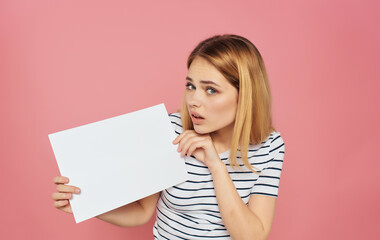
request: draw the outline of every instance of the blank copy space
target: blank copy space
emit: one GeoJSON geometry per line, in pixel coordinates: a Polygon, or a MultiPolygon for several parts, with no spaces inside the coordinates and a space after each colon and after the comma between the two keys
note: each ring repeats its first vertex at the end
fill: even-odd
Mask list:
{"type": "Polygon", "coordinates": [[[49,134],[49,138],[56,158],[61,175],[66,176],[71,179],[69,184],[81,188],[82,192],[75,195],[70,201],[75,219],[77,223],[132,202],[183,182],[187,180],[187,173],[183,159],[177,151],[177,145],[171,144],[176,136],[164,104],[160,104],[155,106],[93,123],[55,133],[49,134]]]}

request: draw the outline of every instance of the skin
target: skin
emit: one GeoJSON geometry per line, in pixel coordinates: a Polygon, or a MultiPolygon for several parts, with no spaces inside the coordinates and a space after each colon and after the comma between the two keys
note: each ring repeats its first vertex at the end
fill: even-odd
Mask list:
{"type": "Polygon", "coordinates": [[[224,152],[229,149],[231,142],[234,124],[238,103],[238,90],[212,65],[204,59],[197,56],[193,61],[189,69],[187,77],[192,80],[186,79],[186,84],[185,97],[189,111],[192,110],[200,114],[200,115],[206,119],[199,125],[194,124],[194,129],[196,133],[201,134],[209,133],[213,141],[218,153],[224,152]],[[201,80],[211,81],[218,85],[201,83],[201,80]]]}
{"type": "MultiPolygon", "coordinates": [[[[223,76],[217,69],[202,58],[195,58],[188,71],[188,76],[192,80],[186,80],[185,98],[189,110],[195,111],[206,119],[200,124],[194,124],[194,130],[186,130],[174,139],[173,144],[178,144],[177,152],[181,152],[181,156],[192,155],[208,167],[212,175],[218,204],[223,221],[229,233],[233,239],[267,239],[273,221],[276,203],[276,198],[262,195],[251,195],[247,206],[241,199],[229,175],[226,167],[217,154],[224,152],[230,148],[237,108],[238,92],[223,76]],[[217,83],[219,87],[209,83],[201,83],[202,79],[217,83]]],[[[153,214],[159,196],[159,192],[146,198],[98,216],[98,218],[116,225],[127,227],[140,225],[146,223],[153,214]]],[[[52,195],[55,207],[66,212],[72,213],[71,207],[68,201],[78,187],[66,185],[70,179],[62,176],[54,178],[54,182],[57,186],[57,192],[52,195]]]]}
{"type": "Polygon", "coordinates": [[[74,193],[78,194],[80,193],[80,189],[74,186],[66,185],[69,181],[70,180],[66,177],[62,176],[58,176],[53,179],[53,181],[56,185],[56,188],[57,192],[53,193],[52,197],[54,201],[54,206],[59,209],[63,211],[68,213],[72,213],[72,210],[69,201],[74,193]]]}

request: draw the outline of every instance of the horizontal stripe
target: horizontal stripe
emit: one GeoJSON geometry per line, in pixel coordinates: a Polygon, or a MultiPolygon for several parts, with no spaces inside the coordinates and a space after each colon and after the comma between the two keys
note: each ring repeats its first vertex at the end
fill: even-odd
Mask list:
{"type": "MultiPolygon", "coordinates": [[[[197,224],[200,224],[196,221],[191,219],[193,217],[189,216],[185,215],[187,214],[181,213],[183,214],[178,214],[176,215],[182,218],[197,224]]],[[[161,201],[168,209],[173,209],[169,207],[165,202],[165,200],[164,202],[162,198],[161,201]]],[[[158,211],[158,206],[156,207],[157,209],[158,211]]]]}
{"type": "MultiPolygon", "coordinates": [[[[249,156],[248,159],[255,157],[260,157],[267,156],[270,154],[266,153],[265,154],[261,154],[257,155],[249,156]]],[[[241,159],[241,157],[236,157],[239,158],[241,159]]]]}
{"type": "Polygon", "coordinates": [[[255,184],[255,186],[266,186],[271,187],[278,188],[278,186],[267,184],[255,184]]]}
{"type": "Polygon", "coordinates": [[[181,119],[181,117],[174,114],[169,114],[169,116],[176,117],[176,118],[181,119]]]}
{"type": "Polygon", "coordinates": [[[178,135],[179,135],[182,134],[176,131],[174,132],[178,135]]]}
{"type": "Polygon", "coordinates": [[[271,176],[266,176],[262,175],[258,177],[261,178],[267,178],[280,179],[279,177],[271,176]]]}
{"type": "MultiPolygon", "coordinates": [[[[216,195],[210,195],[198,196],[182,197],[177,196],[170,193],[166,190],[164,190],[167,194],[174,198],[184,200],[186,200],[200,198],[212,198],[216,199],[216,195]]],[[[267,184],[255,184],[255,186],[263,185],[268,186],[275,187],[275,186],[267,184]]],[[[241,196],[241,198],[243,198],[247,197],[247,195],[245,196],[241,196]]],[[[214,205],[216,204],[210,203],[210,204],[214,205]]],[[[181,206],[185,206],[187,205],[183,205],[181,206]]],[[[196,205],[194,204],[193,204],[191,205],[196,205]]]]}
{"type": "Polygon", "coordinates": [[[183,127],[179,124],[175,122],[172,121],[170,122],[182,128],[183,127]]]}
{"type": "Polygon", "coordinates": [[[213,182],[212,178],[211,180],[200,181],[196,181],[188,180],[184,183],[208,183],[213,182]]]}
{"type": "Polygon", "coordinates": [[[236,172],[230,172],[230,171],[227,173],[232,174],[245,174],[250,175],[248,174],[253,174],[253,172],[251,171],[243,171],[239,172],[235,171],[236,172]]]}
{"type": "MultiPolygon", "coordinates": [[[[182,231],[178,229],[177,229],[165,222],[157,216],[158,219],[165,224],[174,230],[175,230],[185,235],[193,237],[198,237],[203,238],[206,236],[200,235],[190,234],[182,231]]],[[[220,236],[207,236],[207,238],[217,238],[226,237],[230,237],[230,235],[222,235],[220,236]]],[[[177,236],[175,236],[180,238],[182,239],[186,239],[178,236],[177,236]]]]}
{"type": "Polygon", "coordinates": [[[181,213],[181,214],[186,216],[190,218],[198,219],[204,221],[206,221],[213,225],[217,225],[222,227],[225,228],[224,224],[214,223],[216,222],[211,222],[210,220],[206,219],[199,218],[194,216],[191,216],[187,214],[183,213],[181,213]]]}
{"type": "Polygon", "coordinates": [[[204,229],[198,228],[187,226],[182,223],[171,218],[165,215],[163,212],[158,209],[157,209],[159,213],[165,217],[166,218],[172,221],[173,222],[174,222],[187,228],[190,228],[195,230],[202,231],[210,232],[212,230],[208,229],[204,229]]]}
{"type": "MultiPolygon", "coordinates": [[[[264,157],[269,156],[269,153],[264,153],[266,154],[262,154],[250,156],[247,157],[248,160],[254,158],[264,157]]],[[[229,159],[229,157],[224,157],[226,158],[221,158],[222,161],[225,161],[229,159]]],[[[238,159],[242,159],[242,157],[238,156],[235,157],[238,159]]],[[[255,163],[251,163],[251,165],[253,164],[255,163]]]]}
{"type": "Polygon", "coordinates": [[[276,140],[280,138],[280,135],[278,135],[278,136],[274,138],[271,142],[272,143],[276,140]]]}
{"type": "MultiPolygon", "coordinates": [[[[260,148],[254,149],[249,149],[252,145],[248,145],[248,153],[249,152],[255,152],[263,148],[267,148],[271,146],[268,145],[258,147],[260,148]]],[[[240,153],[241,150],[238,146],[237,151],[239,151],[240,153]]],[[[260,144],[264,144],[266,142],[263,142],[260,144]]],[[[256,147],[255,145],[254,147],[256,147]]]]}
{"type": "MultiPolygon", "coordinates": [[[[172,187],[175,189],[177,189],[183,191],[193,191],[208,190],[214,190],[214,187],[206,188],[190,189],[186,189],[175,186],[172,187]]],[[[247,190],[251,188],[249,187],[247,188],[235,188],[238,190],[247,190]]]]}
{"type": "MultiPolygon", "coordinates": [[[[182,204],[174,203],[171,201],[164,195],[165,199],[166,200],[171,204],[177,206],[183,207],[194,206],[218,206],[218,204],[216,203],[204,203],[188,204],[182,204]]],[[[207,209],[200,209],[196,211],[206,211],[215,212],[215,211],[207,209]]]]}
{"type": "Polygon", "coordinates": [[[220,224],[215,224],[217,225],[222,227],[222,228],[206,229],[204,229],[193,227],[188,226],[167,216],[162,212],[158,209],[157,209],[159,213],[167,219],[171,220],[171,221],[183,226],[187,228],[190,228],[195,230],[208,232],[217,230],[222,231],[226,231],[226,230],[225,226],[220,224]]]}
{"type": "Polygon", "coordinates": [[[196,167],[203,168],[209,169],[208,168],[207,166],[203,166],[195,164],[189,163],[190,162],[185,162],[186,166],[187,165],[196,167]]]}
{"type": "Polygon", "coordinates": [[[182,217],[182,218],[197,224],[199,224],[199,222],[197,222],[188,217],[185,217],[187,215],[183,214],[178,214],[180,215],[176,215],[182,217]],[[184,215],[185,215],[184,217],[183,215],[184,215]]]}
{"type": "Polygon", "coordinates": [[[250,194],[258,194],[270,196],[277,197],[277,195],[273,194],[266,193],[260,192],[253,192],[250,194]]]}
{"type": "Polygon", "coordinates": [[[283,142],[281,145],[275,148],[270,150],[269,152],[272,152],[285,145],[284,144],[283,142]]]}
{"type": "MultiPolygon", "coordinates": [[[[184,182],[162,191],[157,206],[157,218],[154,227],[155,239],[231,239],[223,223],[214,187],[212,176],[207,166],[192,155],[183,159],[188,173],[188,179],[184,182]]],[[[237,167],[232,166],[228,155],[224,154],[222,160],[235,187],[236,191],[239,195],[244,203],[248,205],[250,196],[255,195],[263,195],[277,197],[281,172],[285,151],[285,144],[279,132],[272,131],[260,144],[252,145],[248,145],[247,154],[248,163],[257,173],[253,172],[243,164],[240,148],[236,150],[237,167]]],[[[176,134],[179,135],[184,131],[180,113],[173,113],[169,115],[171,123],[176,134]]]]}
{"type": "MultiPolygon", "coordinates": [[[[208,183],[213,182],[212,178],[211,180],[199,181],[188,180],[184,183],[208,183]]],[[[240,181],[246,182],[255,181],[258,179],[232,179],[233,182],[242,182],[240,181]]]]}
{"type": "Polygon", "coordinates": [[[208,190],[214,190],[214,187],[206,188],[191,189],[186,189],[175,186],[172,187],[175,189],[177,189],[183,191],[193,191],[208,190]]]}
{"type": "Polygon", "coordinates": [[[179,197],[174,195],[170,193],[166,190],[163,190],[167,193],[172,197],[178,199],[188,199],[203,198],[216,198],[216,196],[214,195],[209,195],[199,196],[183,197],[179,197]]]}
{"type": "MultiPolygon", "coordinates": [[[[259,165],[266,164],[273,160],[274,159],[269,159],[271,160],[267,160],[263,162],[254,163],[250,163],[251,166],[259,165]]],[[[245,166],[244,164],[238,164],[238,166],[242,167],[246,167],[245,166]]],[[[224,164],[227,166],[233,166],[229,163],[224,164]]]]}
{"type": "MultiPolygon", "coordinates": [[[[253,174],[253,172],[251,171],[228,171],[229,174],[253,174]]],[[[188,174],[200,176],[211,176],[211,172],[209,173],[196,173],[191,171],[187,171],[188,173],[188,174]]]]}
{"type": "Polygon", "coordinates": [[[258,179],[232,179],[233,182],[246,182],[255,181],[258,179]]]}
{"type": "Polygon", "coordinates": [[[268,167],[263,169],[264,170],[276,170],[280,171],[283,169],[279,168],[272,167],[268,167]]]}
{"type": "Polygon", "coordinates": [[[227,231],[224,225],[216,224],[218,226],[223,227],[221,228],[205,229],[197,228],[188,226],[167,216],[160,211],[159,213],[164,217],[169,220],[171,220],[166,222],[170,222],[171,221],[183,226],[183,227],[193,229],[199,231],[209,232],[214,231],[227,231]]]}
{"type": "Polygon", "coordinates": [[[188,174],[190,174],[200,176],[209,176],[212,174],[210,173],[203,174],[201,173],[196,173],[189,171],[188,170],[188,174]]]}

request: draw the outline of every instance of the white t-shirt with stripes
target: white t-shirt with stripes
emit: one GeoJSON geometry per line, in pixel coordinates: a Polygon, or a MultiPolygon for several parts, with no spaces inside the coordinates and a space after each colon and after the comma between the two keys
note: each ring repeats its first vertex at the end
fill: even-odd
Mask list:
{"type": "MultiPolygon", "coordinates": [[[[218,206],[213,183],[212,176],[206,165],[196,159],[192,156],[189,157],[185,156],[185,162],[188,173],[188,179],[187,181],[162,191],[156,207],[157,212],[156,221],[153,228],[154,239],[231,239],[223,223],[218,206]]],[[[240,151],[237,151],[237,159],[241,169],[236,167],[232,168],[228,160],[230,151],[222,152],[219,156],[226,166],[230,176],[238,192],[245,204],[248,204],[249,197],[253,194],[261,194],[278,198],[278,190],[285,149],[284,142],[279,132],[272,132],[265,141],[260,144],[249,146],[248,157],[249,162],[260,175],[254,173],[245,167],[240,157],[240,151]]],[[[170,113],[169,117],[177,134],[183,133],[183,131],[180,113],[170,113]]]]}

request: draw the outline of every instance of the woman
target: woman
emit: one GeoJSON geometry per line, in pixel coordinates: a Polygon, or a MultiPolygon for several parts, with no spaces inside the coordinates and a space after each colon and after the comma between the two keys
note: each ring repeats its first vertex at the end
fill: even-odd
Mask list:
{"type": "MultiPolygon", "coordinates": [[[[180,112],[168,114],[178,135],[172,144],[178,144],[178,150],[184,157],[188,173],[187,181],[145,198],[98,216],[97,218],[116,225],[127,227],[142,225],[149,221],[157,209],[157,216],[153,231],[155,239],[266,239],[269,234],[274,216],[279,183],[285,148],[283,139],[273,127],[271,117],[271,97],[266,70],[261,55],[254,45],[248,39],[235,35],[218,35],[200,42],[190,55],[187,62],[188,72],[186,79],[186,88],[180,112]]],[[[53,194],[55,208],[72,213],[69,201],[77,187],[66,185],[68,181],[67,177],[59,176],[54,179],[58,192],[53,194]]]]}

